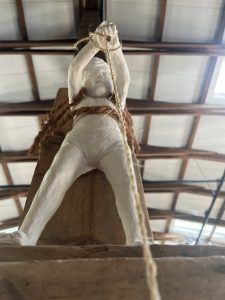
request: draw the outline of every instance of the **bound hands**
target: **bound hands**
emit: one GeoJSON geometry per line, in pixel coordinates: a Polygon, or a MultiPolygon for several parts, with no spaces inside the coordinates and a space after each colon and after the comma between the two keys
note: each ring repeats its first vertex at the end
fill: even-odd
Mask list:
{"type": "Polygon", "coordinates": [[[112,50],[117,48],[120,47],[120,44],[118,36],[118,32],[116,28],[116,25],[111,22],[105,21],[104,20],[97,28],[95,32],[97,34],[93,36],[93,40],[98,47],[102,49],[106,49],[108,43],[108,48],[112,50]]]}

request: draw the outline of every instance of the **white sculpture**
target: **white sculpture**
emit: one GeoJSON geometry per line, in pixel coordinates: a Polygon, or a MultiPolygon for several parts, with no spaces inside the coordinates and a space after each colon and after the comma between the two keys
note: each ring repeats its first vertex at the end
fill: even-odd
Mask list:
{"type": "MultiPolygon", "coordinates": [[[[74,118],[74,124],[72,129],[66,136],[62,144],[60,149],[56,155],[51,166],[44,177],[39,189],[34,198],[31,206],[21,226],[17,232],[10,235],[0,235],[0,243],[18,243],[22,245],[35,245],[46,224],[59,207],[66,192],[71,185],[80,175],[93,169],[97,168],[103,171],[111,185],[115,195],[117,208],[123,225],[126,236],[126,244],[131,245],[139,243],[141,239],[133,195],[131,191],[121,131],[118,122],[110,116],[103,114],[85,114],[74,118]]],[[[113,87],[109,66],[102,60],[93,56],[102,48],[105,48],[107,36],[111,36],[110,47],[117,50],[111,52],[112,63],[116,78],[116,82],[120,99],[124,109],[130,80],[128,68],[119,43],[116,27],[113,23],[104,22],[96,30],[97,35],[81,50],[73,60],[69,68],[68,76],[69,100],[71,104],[83,86],[86,88],[86,97],[74,108],[98,106],[105,106],[115,109],[115,105],[107,97],[112,93],[113,87]]]]}

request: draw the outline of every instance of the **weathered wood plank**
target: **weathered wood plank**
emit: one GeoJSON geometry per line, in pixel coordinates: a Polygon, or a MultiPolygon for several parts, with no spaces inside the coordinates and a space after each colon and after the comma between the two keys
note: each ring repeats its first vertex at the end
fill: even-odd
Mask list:
{"type": "MultiPolygon", "coordinates": [[[[88,246],[38,246],[34,247],[28,246],[0,246],[0,262],[8,262],[40,260],[63,260],[79,258],[117,258],[121,257],[134,258],[138,258],[142,257],[142,246],[102,245],[90,245],[88,246]]],[[[182,245],[178,246],[164,245],[152,245],[151,248],[152,254],[154,258],[169,257],[196,257],[219,256],[225,256],[225,247],[209,246],[190,246],[182,245]]]]}
{"type": "MultiPolygon", "coordinates": [[[[75,259],[64,261],[38,261],[6,263],[0,263],[0,298],[3,299],[71,299],[114,300],[118,299],[141,300],[149,299],[145,279],[145,272],[143,259],[137,258],[113,258],[111,259],[75,259]]],[[[225,257],[189,258],[179,258],[165,258],[157,259],[159,288],[162,296],[162,300],[210,300],[214,299],[221,300],[225,299],[225,257]]]]}

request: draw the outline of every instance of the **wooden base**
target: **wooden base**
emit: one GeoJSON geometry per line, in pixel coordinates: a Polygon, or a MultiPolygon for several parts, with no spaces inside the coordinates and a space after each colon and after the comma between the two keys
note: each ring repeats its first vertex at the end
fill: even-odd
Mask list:
{"type": "MultiPolygon", "coordinates": [[[[141,251],[140,247],[106,246],[78,247],[48,247],[44,246],[34,247],[15,247],[4,246],[0,247],[0,299],[8,300],[11,299],[67,299],[118,300],[122,299],[137,300],[142,300],[149,299],[145,278],[145,271],[143,259],[140,257],[135,257],[87,258],[89,255],[93,257],[95,252],[99,254],[98,250],[102,250],[101,253],[113,252],[117,251],[114,255],[118,254],[119,250],[125,253],[136,251],[141,251]],[[9,253],[9,257],[14,253],[16,254],[18,261],[10,262],[2,262],[3,255],[4,251],[9,253]],[[23,260],[19,261],[19,257],[23,251],[27,254],[23,256],[23,260]],[[65,260],[65,253],[69,254],[65,260]],[[74,253],[74,257],[84,257],[82,258],[72,258],[74,253]],[[59,256],[64,252],[64,255],[59,256]]],[[[187,258],[177,257],[157,258],[156,261],[158,268],[158,279],[162,300],[210,300],[214,299],[221,300],[225,300],[225,257],[221,256],[208,256],[210,257],[187,258]]],[[[204,247],[188,247],[185,254],[191,248],[202,252],[204,247]]],[[[225,249],[213,247],[213,251],[225,249]]],[[[158,251],[160,246],[154,246],[158,251]]],[[[181,247],[183,252],[185,248],[181,247]]]]}

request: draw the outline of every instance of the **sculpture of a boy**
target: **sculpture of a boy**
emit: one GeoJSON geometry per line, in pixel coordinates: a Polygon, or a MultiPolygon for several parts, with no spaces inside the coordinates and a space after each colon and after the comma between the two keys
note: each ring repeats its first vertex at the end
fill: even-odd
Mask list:
{"type": "MultiPolygon", "coordinates": [[[[33,202],[23,222],[18,231],[12,234],[4,235],[0,235],[0,243],[18,243],[22,245],[35,245],[45,226],[50,219],[59,207],[66,192],[73,182],[81,175],[93,169],[98,168],[104,172],[115,194],[117,209],[123,225],[126,237],[126,244],[131,245],[141,242],[141,240],[134,200],[134,196],[131,191],[121,130],[118,121],[109,115],[96,113],[97,114],[82,114],[74,118],[74,122],[72,130],[67,134],[62,144],[60,149],[56,155],[51,166],[45,175],[39,189],[34,197],[33,202]]],[[[111,52],[112,65],[115,73],[119,97],[124,109],[130,80],[128,68],[119,43],[116,27],[113,23],[103,22],[96,30],[97,35],[79,52],[70,65],[68,75],[69,102],[73,103],[82,88],[85,88],[85,94],[82,100],[77,103],[74,107],[75,110],[85,107],[106,107],[115,111],[115,106],[109,97],[113,90],[112,80],[108,64],[102,60],[94,57],[100,48],[105,48],[107,36],[111,36],[110,47],[117,50],[111,52]]]]}

